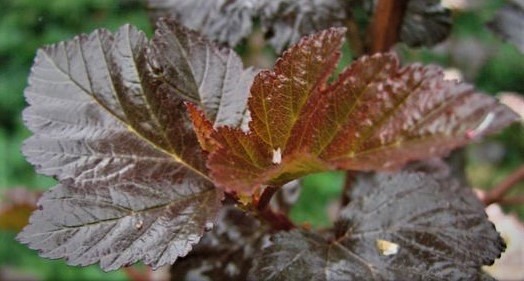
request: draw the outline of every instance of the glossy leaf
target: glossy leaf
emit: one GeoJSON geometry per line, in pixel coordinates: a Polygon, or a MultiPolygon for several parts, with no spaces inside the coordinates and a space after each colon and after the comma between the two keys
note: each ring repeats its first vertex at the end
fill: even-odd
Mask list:
{"type": "Polygon", "coordinates": [[[494,19],[487,25],[493,32],[501,37],[506,40],[514,44],[520,51],[524,53],[524,1],[522,0],[509,0],[501,9],[496,12],[494,19]]]}
{"type": "Polygon", "coordinates": [[[504,249],[504,243],[492,224],[488,221],[481,204],[469,188],[462,186],[452,179],[433,178],[430,174],[403,172],[395,175],[384,174],[376,176],[374,185],[356,183],[355,193],[363,195],[355,198],[342,211],[333,233],[319,233],[296,230],[289,232],[280,232],[273,237],[273,244],[266,248],[256,260],[248,280],[492,280],[479,270],[483,264],[492,264],[504,249]]]}
{"type": "Polygon", "coordinates": [[[447,38],[451,31],[452,21],[451,11],[448,9],[443,7],[440,0],[410,0],[401,26],[400,35],[400,40],[408,45],[412,47],[427,46],[433,46],[447,38]]]}
{"type": "Polygon", "coordinates": [[[165,90],[177,94],[186,100],[200,105],[204,110],[207,117],[216,125],[226,125],[236,127],[241,125],[245,116],[246,104],[249,93],[249,89],[257,72],[251,68],[244,69],[242,62],[236,53],[230,49],[221,48],[203,38],[195,32],[188,30],[172,20],[160,20],[157,24],[157,28],[151,49],[152,56],[154,57],[153,70],[160,80],[164,82],[165,90]]]}
{"type": "Polygon", "coordinates": [[[147,0],[149,10],[150,10],[151,21],[155,23],[162,17],[169,17],[173,18],[192,29],[201,31],[203,35],[223,43],[227,43],[230,46],[235,46],[245,37],[251,33],[253,24],[252,17],[259,0],[215,0],[211,2],[208,0],[147,0]]]}
{"type": "MultiPolygon", "coordinates": [[[[172,263],[180,256],[185,256],[204,233],[205,225],[213,222],[220,205],[220,194],[202,181],[190,178],[178,180],[178,185],[151,181],[145,182],[140,181],[115,183],[109,186],[86,184],[82,185],[64,182],[43,196],[39,202],[40,206],[31,218],[30,223],[19,236],[19,240],[40,251],[41,256],[52,259],[65,258],[70,265],[79,265],[84,266],[99,262],[102,269],[111,270],[141,261],[155,268],[172,263]]],[[[180,174],[172,173],[171,177],[180,177],[180,174]]],[[[158,167],[176,169],[172,166],[158,167]]]]}
{"type": "Polygon", "coordinates": [[[99,262],[103,270],[112,270],[141,260],[155,268],[175,261],[177,257],[186,255],[203,234],[206,226],[213,222],[221,205],[222,194],[209,180],[203,154],[186,112],[185,102],[195,102],[202,106],[212,123],[230,125],[241,122],[247,93],[251,70],[244,71],[238,57],[229,51],[220,49],[197,35],[166,20],[160,22],[155,38],[150,43],[143,33],[130,26],[121,27],[114,35],[105,30],[97,30],[89,35],[82,35],[70,41],[49,46],[39,50],[29,80],[29,86],[25,92],[29,106],[24,113],[24,122],[35,134],[24,143],[23,152],[40,173],[56,177],[61,183],[45,194],[39,203],[39,207],[18,239],[48,258],[65,258],[71,265],[86,265],[99,262]]]}
{"type": "Polygon", "coordinates": [[[212,152],[208,161],[212,176],[221,187],[245,195],[251,195],[254,189],[263,184],[279,185],[309,173],[336,169],[365,170],[390,170],[399,168],[408,162],[447,154],[451,150],[503,127],[517,119],[516,115],[491,97],[474,92],[471,86],[453,81],[444,81],[441,69],[435,66],[424,66],[417,64],[400,67],[397,57],[392,54],[379,54],[359,59],[342,72],[332,84],[327,82],[336,65],[345,30],[333,28],[305,38],[284,53],[283,57],[277,61],[273,71],[262,71],[256,77],[252,87],[248,105],[252,120],[249,124],[250,131],[246,133],[240,129],[227,127],[218,127],[213,135],[220,147],[212,152]]]}
{"type": "Polygon", "coordinates": [[[267,228],[263,226],[254,218],[249,216],[243,211],[231,206],[226,206],[221,212],[213,230],[205,234],[202,240],[188,256],[180,259],[171,269],[171,280],[176,281],[211,280],[246,280],[248,271],[251,267],[254,256],[261,248],[268,235],[266,234],[267,228]]]}

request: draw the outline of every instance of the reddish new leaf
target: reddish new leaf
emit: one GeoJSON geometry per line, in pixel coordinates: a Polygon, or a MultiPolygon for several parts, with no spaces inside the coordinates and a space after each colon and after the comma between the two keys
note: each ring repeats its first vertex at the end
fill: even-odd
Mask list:
{"type": "Polygon", "coordinates": [[[251,71],[244,71],[240,59],[230,51],[222,50],[197,35],[168,21],[161,21],[154,39],[150,43],[143,33],[130,26],[121,27],[115,34],[102,30],[41,49],[36,58],[25,94],[30,106],[24,111],[24,121],[34,134],[25,144],[23,150],[29,161],[35,165],[40,173],[56,177],[61,183],[45,194],[39,202],[39,207],[18,239],[47,258],[65,258],[71,265],[86,265],[99,262],[103,270],[111,270],[139,261],[155,267],[173,263],[179,257],[187,254],[204,233],[206,226],[214,222],[221,204],[222,193],[210,182],[205,165],[205,159],[185,110],[185,103],[189,101],[199,103],[213,123],[231,125],[241,122],[247,94],[240,85],[249,84],[251,71]]]}
{"type": "Polygon", "coordinates": [[[410,161],[442,155],[477,138],[501,128],[515,120],[515,114],[491,97],[474,92],[472,86],[444,80],[440,67],[416,64],[400,67],[397,57],[392,54],[379,54],[359,59],[349,67],[332,83],[327,82],[336,65],[345,30],[332,28],[303,39],[287,51],[277,62],[273,71],[263,71],[257,75],[252,87],[248,105],[252,120],[247,133],[238,128],[218,127],[213,136],[221,147],[211,153],[208,162],[213,177],[220,186],[243,195],[250,195],[256,187],[262,184],[279,185],[308,173],[336,169],[369,170],[388,170],[398,168],[410,161]]]}

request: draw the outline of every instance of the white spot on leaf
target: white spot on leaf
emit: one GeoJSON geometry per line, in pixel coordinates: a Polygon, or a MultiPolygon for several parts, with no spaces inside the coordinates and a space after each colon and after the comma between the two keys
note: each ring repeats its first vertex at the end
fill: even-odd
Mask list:
{"type": "Polygon", "coordinates": [[[376,244],[377,249],[379,250],[380,254],[386,256],[393,255],[397,254],[400,247],[398,244],[385,240],[377,239],[376,244]]]}
{"type": "Polygon", "coordinates": [[[143,227],[143,220],[140,220],[136,222],[135,227],[138,231],[139,230],[143,227]]]}
{"type": "Polygon", "coordinates": [[[467,137],[471,139],[475,138],[485,131],[490,126],[493,121],[495,117],[495,114],[492,112],[490,112],[476,128],[467,132],[466,135],[467,137]]]}
{"type": "Polygon", "coordinates": [[[277,148],[276,150],[273,150],[272,163],[276,164],[280,164],[282,161],[282,155],[281,148],[277,148]]]}

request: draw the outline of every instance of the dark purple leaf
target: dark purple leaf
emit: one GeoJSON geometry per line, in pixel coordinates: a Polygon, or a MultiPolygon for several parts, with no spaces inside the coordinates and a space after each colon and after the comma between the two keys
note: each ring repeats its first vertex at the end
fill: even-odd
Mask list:
{"type": "Polygon", "coordinates": [[[469,188],[463,186],[452,179],[435,178],[429,174],[408,172],[393,175],[382,174],[375,177],[375,186],[359,183],[354,187],[356,193],[362,196],[353,199],[342,211],[333,234],[326,233],[322,234],[297,230],[289,232],[281,232],[273,237],[273,244],[265,249],[255,263],[250,273],[250,280],[489,280],[488,276],[481,272],[481,266],[491,264],[499,257],[504,248],[504,243],[492,224],[488,221],[482,205],[469,188]],[[359,189],[371,189],[365,193],[359,189]]]}
{"type": "Polygon", "coordinates": [[[160,80],[164,82],[167,91],[171,91],[181,96],[186,100],[198,104],[205,112],[207,118],[213,121],[215,125],[226,125],[236,127],[242,124],[245,113],[249,89],[256,73],[252,68],[244,69],[242,62],[236,53],[230,49],[221,48],[203,38],[195,32],[190,31],[171,20],[160,20],[157,24],[157,30],[153,39],[151,53],[154,58],[153,70],[160,80]]]}
{"type": "Polygon", "coordinates": [[[262,27],[267,34],[269,42],[275,49],[279,53],[289,46],[298,42],[301,37],[330,27],[339,26],[343,26],[347,16],[343,1],[337,0],[270,0],[262,2],[259,13],[262,27]]]}
{"type": "Polygon", "coordinates": [[[214,123],[230,125],[241,121],[251,72],[243,70],[239,59],[229,51],[222,50],[184,29],[176,27],[172,22],[162,21],[153,41],[149,43],[143,33],[130,26],[121,27],[114,35],[105,30],[98,30],[89,35],[82,35],[72,40],[49,46],[38,51],[25,94],[30,106],[24,111],[24,122],[35,134],[25,142],[23,150],[28,160],[36,166],[38,172],[58,178],[60,184],[44,195],[30,223],[19,236],[19,240],[48,258],[65,258],[71,265],[86,265],[99,262],[104,270],[112,270],[141,260],[155,268],[173,262],[180,256],[185,256],[199,240],[207,226],[214,222],[221,204],[222,192],[217,190],[208,178],[203,154],[185,110],[187,101],[199,103],[214,123]],[[171,65],[171,58],[179,59],[176,65],[171,65]],[[185,85],[187,88],[177,88],[172,85],[185,85]]]}
{"type": "Polygon", "coordinates": [[[254,256],[262,248],[262,244],[267,240],[266,228],[262,226],[257,220],[249,216],[243,211],[231,206],[222,209],[214,229],[204,235],[201,241],[188,256],[180,259],[177,262],[171,269],[172,281],[218,280],[246,280],[248,271],[251,267],[254,256]]]}
{"type": "Polygon", "coordinates": [[[451,11],[448,9],[443,7],[440,0],[410,0],[401,26],[400,35],[400,40],[408,45],[412,47],[427,46],[433,46],[447,38],[451,31],[452,23],[451,11]]]}
{"type": "Polygon", "coordinates": [[[271,45],[280,53],[285,47],[298,41],[302,36],[334,26],[342,26],[346,17],[346,11],[343,1],[337,0],[229,0],[220,0],[210,3],[206,0],[148,0],[152,21],[156,21],[161,17],[170,17],[193,29],[198,30],[208,37],[219,42],[234,46],[251,33],[254,19],[260,18],[262,28],[265,32],[271,45]]]}
{"type": "MultiPolygon", "coordinates": [[[[81,184],[71,181],[65,181],[43,196],[39,202],[40,207],[30,219],[30,223],[18,237],[21,242],[28,244],[30,248],[39,250],[42,257],[54,259],[65,258],[68,264],[84,266],[99,262],[102,269],[113,270],[140,261],[156,268],[167,264],[171,264],[180,256],[185,256],[204,233],[205,226],[213,223],[220,206],[220,193],[207,183],[187,174],[175,184],[169,184],[169,178],[162,182],[156,182],[152,179],[146,182],[137,181],[127,182],[123,177],[119,183],[93,184],[81,184]]],[[[156,168],[174,170],[178,167],[159,164],[156,168]]],[[[182,177],[175,172],[167,172],[166,177],[182,177]]]]}
{"type": "Polygon", "coordinates": [[[235,46],[245,37],[251,33],[253,24],[252,17],[259,0],[215,0],[211,1],[207,0],[147,0],[148,6],[150,10],[150,16],[153,23],[162,17],[171,17],[192,29],[201,31],[203,35],[222,43],[226,43],[230,46],[235,46]]]}

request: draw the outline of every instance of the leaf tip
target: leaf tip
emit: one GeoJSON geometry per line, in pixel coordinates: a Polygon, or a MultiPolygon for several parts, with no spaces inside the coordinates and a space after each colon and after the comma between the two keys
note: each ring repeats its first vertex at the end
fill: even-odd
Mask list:
{"type": "Polygon", "coordinates": [[[184,102],[190,118],[192,122],[198,141],[202,149],[208,152],[213,152],[219,147],[219,143],[212,137],[214,130],[213,125],[206,117],[204,112],[197,107],[194,103],[188,102],[184,102]]]}

